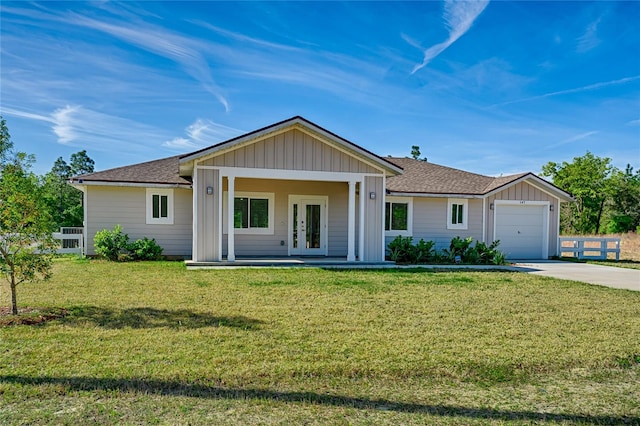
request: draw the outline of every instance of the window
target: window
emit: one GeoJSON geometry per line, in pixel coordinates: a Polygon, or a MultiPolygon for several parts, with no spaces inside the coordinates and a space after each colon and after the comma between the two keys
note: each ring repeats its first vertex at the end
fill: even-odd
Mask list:
{"type": "Polygon", "coordinates": [[[464,199],[449,199],[448,204],[447,225],[447,229],[467,229],[468,227],[467,223],[468,213],[468,200],[464,199]]]}
{"type": "MultiPolygon", "coordinates": [[[[273,215],[274,201],[274,193],[254,193],[236,192],[234,199],[234,215],[233,220],[236,234],[273,234],[273,225],[274,219],[273,215]]],[[[228,197],[228,192],[223,193],[223,223],[224,232],[227,233],[227,211],[226,204],[228,197]]]]}
{"type": "Polygon", "coordinates": [[[146,188],[146,224],[173,224],[173,189],[146,188]]]}
{"type": "Polygon", "coordinates": [[[269,200],[265,198],[236,197],[234,200],[234,228],[248,229],[249,228],[269,228],[269,216],[268,212],[269,200]]]}
{"type": "Polygon", "coordinates": [[[411,236],[412,220],[412,199],[400,197],[386,197],[385,210],[385,231],[388,236],[395,236],[399,235],[406,236],[411,236]]]}

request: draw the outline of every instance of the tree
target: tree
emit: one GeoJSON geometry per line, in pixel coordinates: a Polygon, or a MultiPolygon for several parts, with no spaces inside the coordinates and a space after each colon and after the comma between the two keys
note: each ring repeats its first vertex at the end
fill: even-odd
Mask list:
{"type": "Polygon", "coordinates": [[[627,232],[631,230],[636,230],[640,225],[640,171],[633,172],[633,168],[629,163],[624,172],[616,169],[611,175],[609,187],[611,194],[611,209],[607,226],[607,232],[627,232]]]}
{"type": "Polygon", "coordinates": [[[10,136],[6,123],[5,119],[0,115],[0,167],[4,166],[4,165],[9,159],[11,152],[13,148],[13,143],[10,136]]]}
{"type": "MultiPolygon", "coordinates": [[[[50,230],[50,219],[37,178],[29,169],[35,158],[31,155],[16,153],[11,160],[2,165],[0,172],[0,271],[8,281],[11,293],[12,313],[17,315],[17,286],[22,283],[50,278],[52,270],[52,251],[54,244],[50,230]]],[[[11,141],[4,138],[8,135],[4,119],[2,123],[2,146],[12,146],[11,141]]]]}
{"type": "Polygon", "coordinates": [[[583,234],[600,233],[603,216],[608,202],[611,198],[611,190],[609,178],[615,169],[611,166],[611,158],[600,158],[587,151],[583,157],[575,157],[571,163],[565,162],[561,164],[550,162],[542,167],[542,176],[547,176],[552,178],[554,184],[560,188],[572,194],[577,201],[574,203],[568,203],[561,212],[561,227],[564,232],[583,234]]]}
{"type": "Polygon", "coordinates": [[[70,177],[93,172],[94,168],[94,161],[87,154],[85,149],[71,155],[71,161],[68,165],[63,158],[59,157],[55,162],[50,172],[45,175],[43,179],[44,197],[46,203],[53,218],[53,223],[54,229],[66,226],[82,226],[83,218],[82,192],[79,190],[70,186],[67,182],[70,177]]]}
{"type": "Polygon", "coordinates": [[[413,159],[427,162],[427,157],[419,158],[421,154],[419,146],[413,145],[411,151],[411,155],[413,159]]]}
{"type": "Polygon", "coordinates": [[[93,173],[94,171],[95,162],[88,156],[86,150],[83,150],[78,152],[71,155],[70,160],[70,175],[66,177],[81,175],[84,174],[93,173]]]}

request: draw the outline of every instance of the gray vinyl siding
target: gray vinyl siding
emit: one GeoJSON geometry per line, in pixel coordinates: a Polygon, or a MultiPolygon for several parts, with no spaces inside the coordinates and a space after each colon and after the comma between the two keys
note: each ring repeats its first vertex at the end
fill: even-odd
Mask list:
{"type": "MultiPolygon", "coordinates": [[[[414,242],[424,239],[426,241],[434,241],[438,250],[449,247],[451,241],[455,236],[463,238],[471,237],[475,240],[482,241],[482,199],[468,199],[468,224],[467,229],[447,229],[448,213],[448,198],[423,198],[415,197],[413,200],[413,225],[412,234],[414,242]]],[[[385,239],[387,245],[397,236],[387,236],[385,239]]]]}
{"type": "MultiPolygon", "coordinates": [[[[309,195],[328,196],[327,212],[328,216],[328,256],[347,256],[347,236],[348,184],[341,182],[318,182],[279,180],[268,180],[236,178],[234,184],[236,192],[257,192],[274,193],[275,198],[274,213],[274,235],[247,234],[236,234],[234,239],[235,251],[236,256],[288,256],[289,228],[288,219],[289,195],[309,195]]],[[[227,234],[223,233],[222,251],[225,257],[227,254],[227,234]]],[[[223,178],[223,191],[227,191],[227,179],[223,178]]]]}
{"type": "Polygon", "coordinates": [[[365,173],[381,173],[379,170],[352,155],[342,151],[328,143],[296,129],[292,129],[287,131],[252,143],[203,161],[199,164],[210,166],[219,166],[270,169],[365,173]]]}
{"type": "Polygon", "coordinates": [[[174,225],[146,225],[146,187],[87,186],[87,216],[85,220],[85,230],[87,237],[87,255],[95,255],[94,244],[94,237],[97,232],[103,229],[113,229],[115,225],[119,224],[132,241],[144,237],[155,238],[157,243],[164,249],[163,255],[191,257],[192,248],[192,190],[174,188],[174,225]]]}
{"type": "Polygon", "coordinates": [[[525,182],[522,182],[517,184],[504,189],[504,190],[490,196],[487,200],[486,218],[487,224],[487,242],[493,241],[495,225],[494,220],[494,211],[488,207],[497,200],[508,200],[543,201],[547,201],[554,206],[554,210],[549,212],[549,242],[548,255],[553,256],[557,255],[558,231],[558,216],[560,209],[560,204],[559,199],[525,182]]]}

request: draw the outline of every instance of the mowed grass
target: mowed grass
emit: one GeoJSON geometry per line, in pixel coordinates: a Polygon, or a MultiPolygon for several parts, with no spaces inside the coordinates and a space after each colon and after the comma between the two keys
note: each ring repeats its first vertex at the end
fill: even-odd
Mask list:
{"type": "MultiPolygon", "coordinates": [[[[640,293],[507,272],[339,271],[312,269],[251,269],[189,271],[179,262],[113,264],[101,261],[57,260],[54,277],[49,283],[27,284],[18,289],[21,306],[53,306],[69,309],[70,315],[38,326],[0,327],[0,424],[418,424],[529,424],[533,423],[632,424],[640,422],[640,293]]],[[[6,291],[0,304],[8,304],[6,291]]]]}

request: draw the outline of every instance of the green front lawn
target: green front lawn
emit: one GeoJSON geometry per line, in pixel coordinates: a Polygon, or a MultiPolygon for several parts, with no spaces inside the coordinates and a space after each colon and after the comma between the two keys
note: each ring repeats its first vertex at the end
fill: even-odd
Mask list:
{"type": "MultiPolygon", "coordinates": [[[[187,272],[182,263],[172,262],[118,264],[64,259],[57,262],[53,281],[19,287],[18,301],[23,306],[53,306],[67,309],[71,314],[38,326],[0,327],[0,418],[3,424],[159,423],[164,424],[462,424],[559,422],[593,424],[640,422],[640,293],[508,272],[338,271],[311,269],[248,269],[187,272]]],[[[8,303],[4,288],[2,304],[8,303]]]]}

